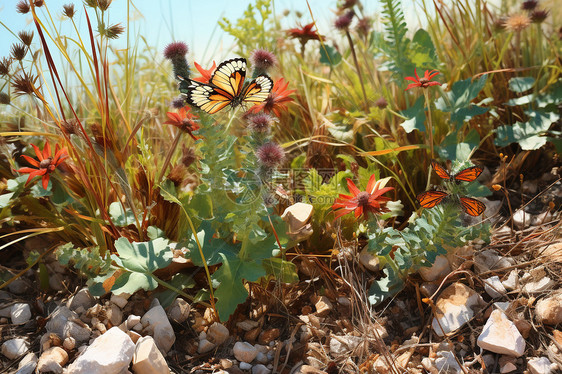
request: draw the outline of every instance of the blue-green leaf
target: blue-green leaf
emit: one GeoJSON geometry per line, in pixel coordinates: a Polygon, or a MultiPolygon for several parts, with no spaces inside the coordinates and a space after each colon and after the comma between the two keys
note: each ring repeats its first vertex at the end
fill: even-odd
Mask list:
{"type": "Polygon", "coordinates": [[[495,130],[496,134],[495,144],[501,147],[506,146],[512,143],[517,142],[523,150],[533,150],[538,149],[547,143],[547,138],[544,136],[546,132],[550,127],[553,122],[559,120],[559,115],[541,111],[529,111],[525,113],[530,117],[529,122],[516,122],[513,126],[508,125],[500,126],[495,130]]]}
{"type": "Polygon", "coordinates": [[[413,106],[401,112],[402,115],[408,118],[408,119],[399,125],[403,127],[406,132],[409,133],[416,129],[421,132],[425,132],[425,122],[424,97],[420,96],[416,101],[413,106]]]}
{"type": "Polygon", "coordinates": [[[517,93],[521,93],[528,90],[532,88],[532,87],[535,83],[535,78],[533,77],[514,77],[509,80],[509,86],[510,90],[517,93]]]}
{"type": "Polygon", "coordinates": [[[335,48],[331,46],[326,44],[322,44],[320,47],[320,63],[327,65],[334,66],[338,65],[341,61],[342,60],[342,56],[335,48]]]}

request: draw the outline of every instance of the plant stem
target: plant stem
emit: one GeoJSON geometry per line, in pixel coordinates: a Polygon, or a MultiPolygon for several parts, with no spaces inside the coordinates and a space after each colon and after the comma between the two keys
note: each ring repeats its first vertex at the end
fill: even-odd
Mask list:
{"type": "Polygon", "coordinates": [[[183,133],[182,131],[179,131],[173,142],[173,143],[169,150],[161,170],[159,175],[156,181],[160,182],[169,165],[171,158],[175,150],[176,149],[180,139],[182,137],[183,133]]]}
{"type": "Polygon", "coordinates": [[[364,101],[365,108],[364,108],[366,115],[369,111],[369,108],[367,96],[362,75],[361,70],[359,66],[352,38],[348,30],[346,30],[345,32],[349,43],[352,55],[357,72],[362,90],[364,101]]]}
{"type": "Polygon", "coordinates": [[[428,127],[430,148],[431,159],[435,158],[434,157],[433,135],[432,119],[431,114],[431,110],[429,98],[429,94],[427,90],[428,89],[423,89],[426,104],[427,108],[428,127]]]}

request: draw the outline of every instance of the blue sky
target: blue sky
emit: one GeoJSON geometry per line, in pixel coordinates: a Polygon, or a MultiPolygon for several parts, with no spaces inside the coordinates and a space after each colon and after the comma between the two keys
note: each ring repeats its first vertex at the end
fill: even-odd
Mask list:
{"type": "MultiPolygon", "coordinates": [[[[237,20],[251,1],[245,0],[134,0],[130,2],[139,10],[133,13],[132,38],[141,35],[146,38],[148,43],[162,50],[166,44],[173,40],[186,41],[191,47],[191,56],[200,61],[227,58],[233,40],[223,33],[216,23],[224,16],[233,21],[237,20]],[[211,50],[205,52],[207,45],[216,46],[211,50]]],[[[31,15],[21,15],[15,11],[16,0],[0,0],[0,40],[0,57],[8,56],[11,43],[18,41],[5,27],[16,33],[22,30],[34,30],[31,15]]],[[[48,0],[49,10],[56,22],[60,22],[63,32],[74,35],[70,22],[61,18],[62,4],[74,3],[78,11],[75,19],[81,33],[86,33],[86,24],[80,0],[48,0]]],[[[308,2],[322,34],[331,34],[336,0],[309,0],[308,2]]],[[[312,20],[305,0],[274,0],[275,11],[278,16],[286,9],[303,12],[300,22],[304,24],[312,20]]],[[[114,0],[110,8],[110,24],[119,23],[126,24],[127,8],[127,0],[114,0]]],[[[373,0],[365,0],[364,4],[368,14],[373,14],[380,10],[380,2],[373,0]]],[[[412,6],[406,6],[404,10],[409,24],[417,21],[412,6]]],[[[293,14],[286,19],[287,27],[293,27],[297,22],[293,14]]],[[[125,46],[123,37],[115,43],[117,47],[125,46]]],[[[404,4],[413,3],[405,0],[404,4]]]]}

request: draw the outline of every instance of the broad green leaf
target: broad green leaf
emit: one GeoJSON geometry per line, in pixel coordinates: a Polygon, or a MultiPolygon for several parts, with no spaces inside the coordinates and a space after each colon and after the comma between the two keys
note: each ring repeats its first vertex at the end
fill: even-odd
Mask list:
{"type": "Polygon", "coordinates": [[[155,226],[149,226],[147,229],[147,236],[152,240],[159,238],[165,238],[165,234],[164,231],[155,226]]]}
{"type": "Polygon", "coordinates": [[[193,212],[198,219],[202,220],[207,220],[213,218],[213,204],[211,194],[203,193],[196,193],[190,200],[186,208],[193,212]]]}
{"type": "Polygon", "coordinates": [[[33,197],[37,198],[51,196],[52,194],[52,189],[53,185],[52,183],[52,179],[49,179],[48,185],[46,190],[42,187],[41,179],[38,179],[39,182],[33,185],[30,189],[30,191],[33,197]]]}
{"type": "Polygon", "coordinates": [[[15,192],[11,192],[4,194],[0,195],[0,209],[6,208],[6,207],[10,206],[11,199],[15,192]]]}
{"type": "Polygon", "coordinates": [[[213,281],[219,284],[214,294],[218,301],[215,305],[221,321],[226,321],[235,310],[237,306],[246,300],[248,293],[244,285],[243,280],[254,282],[266,275],[264,268],[257,262],[253,262],[242,261],[237,257],[229,257],[223,256],[223,264],[213,275],[213,281]]]}
{"type": "Polygon", "coordinates": [[[141,289],[149,291],[154,289],[158,287],[158,282],[151,276],[146,274],[135,272],[123,272],[116,280],[112,288],[111,287],[111,292],[115,294],[127,293],[132,294],[141,289]]]}
{"type": "Polygon", "coordinates": [[[29,176],[25,174],[16,178],[10,179],[7,182],[7,190],[13,192],[17,192],[23,189],[26,181],[27,181],[28,177],[29,176]]]}
{"type": "Polygon", "coordinates": [[[451,112],[451,122],[455,123],[459,125],[476,115],[485,113],[488,109],[478,107],[477,105],[471,103],[472,100],[476,98],[485,85],[487,79],[487,75],[484,75],[474,81],[473,82],[470,78],[465,80],[455,82],[450,92],[444,92],[443,96],[436,101],[436,108],[444,112],[451,112]]]}
{"type": "Polygon", "coordinates": [[[178,203],[178,201],[176,189],[174,184],[171,180],[167,179],[166,180],[166,181],[159,185],[160,189],[160,194],[164,199],[165,200],[172,203],[178,203]]]}
{"type": "Polygon", "coordinates": [[[320,47],[320,63],[327,65],[334,66],[338,65],[341,62],[342,58],[341,54],[333,47],[329,45],[323,43],[320,47]]]}
{"type": "Polygon", "coordinates": [[[129,209],[125,211],[121,202],[114,202],[110,204],[109,211],[110,216],[113,223],[117,226],[121,226],[121,227],[130,225],[135,223],[135,218],[133,212],[129,209]]]}
{"type": "Polygon", "coordinates": [[[160,238],[146,242],[136,242],[130,243],[127,239],[122,237],[115,241],[115,247],[124,268],[131,271],[146,274],[151,273],[158,269],[163,268],[170,264],[173,256],[172,252],[168,246],[168,239],[160,238]]]}
{"type": "MultiPolygon", "coordinates": [[[[213,238],[215,230],[209,221],[203,221],[200,226],[197,233],[197,237],[199,241],[203,255],[206,261],[207,265],[215,265],[222,262],[221,254],[226,254],[235,257],[239,250],[239,245],[232,245],[226,242],[222,239],[213,238]]],[[[191,259],[196,266],[203,266],[204,262],[202,258],[194,236],[192,234],[188,243],[181,243],[189,249],[189,253],[185,256],[191,259]]]]}
{"type": "Polygon", "coordinates": [[[336,139],[342,142],[348,143],[352,143],[353,137],[354,132],[352,126],[347,125],[343,124],[336,124],[333,126],[328,126],[327,128],[331,135],[336,139]]]}
{"type": "Polygon", "coordinates": [[[404,286],[404,282],[391,266],[387,266],[383,271],[386,277],[374,281],[371,286],[368,293],[368,299],[371,305],[377,305],[384,301],[393,296],[402,290],[404,286]]]}
{"type": "Polygon", "coordinates": [[[409,133],[416,129],[421,132],[425,132],[425,122],[424,97],[420,96],[416,101],[413,106],[401,112],[402,115],[408,118],[408,119],[399,125],[403,127],[406,132],[409,133]]]}
{"type": "Polygon", "coordinates": [[[457,160],[460,161],[464,161],[468,160],[471,153],[480,143],[480,137],[478,133],[474,128],[464,137],[463,141],[459,142],[457,138],[459,132],[455,131],[450,133],[444,140],[438,149],[438,153],[442,159],[448,159],[453,161],[457,160]]]}
{"type": "MultiPolygon", "coordinates": [[[[184,273],[180,273],[173,276],[171,280],[167,282],[177,289],[182,290],[188,288],[193,288],[196,284],[195,280],[193,279],[193,275],[189,275],[184,273]]],[[[155,293],[154,295],[159,301],[163,308],[166,308],[172,304],[174,300],[178,297],[178,293],[177,293],[171,289],[166,288],[166,289],[160,292],[155,293]]]]}
{"type": "Polygon", "coordinates": [[[523,150],[533,150],[538,149],[547,143],[547,138],[544,136],[552,124],[559,119],[559,115],[553,113],[549,113],[541,111],[529,111],[525,113],[530,117],[529,122],[516,122],[513,126],[508,125],[500,126],[495,130],[496,134],[495,144],[501,147],[506,146],[517,141],[523,150]]]}
{"type": "Polygon", "coordinates": [[[509,86],[510,90],[517,93],[521,93],[526,91],[532,88],[532,87],[535,83],[535,78],[533,77],[514,77],[509,80],[509,86]]]}
{"type": "Polygon", "coordinates": [[[295,283],[299,281],[296,265],[292,262],[286,261],[280,258],[272,258],[263,260],[262,264],[267,273],[272,275],[278,280],[284,283],[295,283]]]}

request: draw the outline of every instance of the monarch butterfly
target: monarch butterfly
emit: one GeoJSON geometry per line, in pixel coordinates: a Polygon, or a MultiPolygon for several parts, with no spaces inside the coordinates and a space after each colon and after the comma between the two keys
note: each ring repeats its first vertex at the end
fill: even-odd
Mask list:
{"type": "MultiPolygon", "coordinates": [[[[427,191],[420,194],[415,198],[420,202],[422,207],[427,208],[432,208],[439,204],[447,197],[452,195],[445,192],[432,190],[434,191],[427,191]]],[[[462,196],[459,198],[463,211],[467,214],[474,216],[479,216],[486,210],[486,206],[481,202],[473,198],[462,196]]]]}
{"type": "Polygon", "coordinates": [[[481,167],[475,166],[464,169],[456,174],[450,176],[449,172],[438,163],[432,159],[431,164],[437,175],[443,179],[448,179],[452,182],[458,183],[461,181],[467,182],[471,182],[478,178],[478,176],[482,173],[483,169],[481,167]]]}
{"type": "Polygon", "coordinates": [[[262,102],[267,99],[271,91],[273,84],[272,80],[266,75],[260,75],[250,82],[249,84],[245,85],[246,71],[246,59],[242,58],[234,58],[221,63],[214,72],[207,84],[191,80],[187,88],[185,94],[187,102],[191,105],[197,107],[210,114],[214,114],[229,105],[233,108],[237,106],[252,103],[256,104],[262,102]]]}
{"type": "MultiPolygon", "coordinates": [[[[474,181],[482,173],[483,169],[480,167],[475,166],[464,169],[456,174],[452,175],[438,163],[432,159],[431,164],[437,175],[443,179],[447,179],[457,184],[461,181],[470,182],[474,181]]],[[[418,195],[416,198],[424,208],[432,208],[439,204],[446,198],[451,195],[445,192],[432,190],[424,192],[418,195]]],[[[479,216],[486,210],[486,206],[481,202],[473,198],[462,196],[459,199],[464,212],[472,216],[479,216]]]]}

